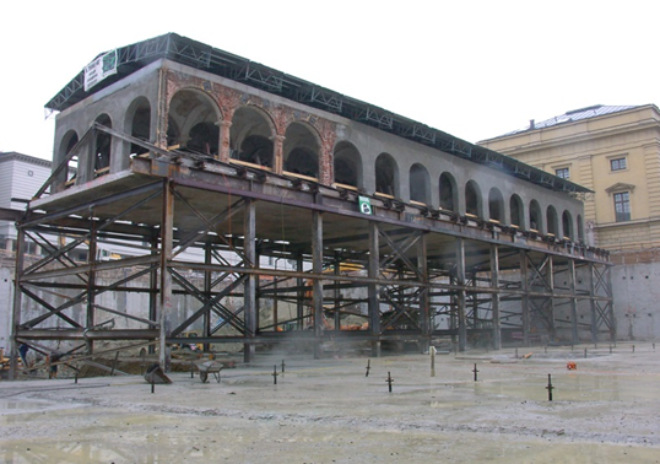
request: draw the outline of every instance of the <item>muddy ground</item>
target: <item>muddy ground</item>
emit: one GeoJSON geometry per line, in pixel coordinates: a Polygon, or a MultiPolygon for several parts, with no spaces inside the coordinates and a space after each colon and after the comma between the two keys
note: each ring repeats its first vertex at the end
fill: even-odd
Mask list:
{"type": "Polygon", "coordinates": [[[0,461],[7,463],[165,463],[194,462],[271,463],[480,463],[660,463],[660,350],[649,343],[633,345],[604,346],[558,347],[515,350],[436,355],[435,377],[431,373],[429,354],[409,354],[377,358],[337,356],[315,361],[307,356],[284,354],[257,355],[256,362],[222,370],[219,384],[212,376],[208,384],[184,371],[171,373],[172,385],[149,386],[139,374],[73,379],[0,381],[0,461]],[[548,374],[552,374],[553,402],[548,399],[548,374]],[[386,379],[389,372],[394,380],[390,393],[386,379]],[[577,370],[566,369],[569,360],[577,363],[577,370]],[[278,374],[274,384],[273,370],[276,365],[278,374]]]}

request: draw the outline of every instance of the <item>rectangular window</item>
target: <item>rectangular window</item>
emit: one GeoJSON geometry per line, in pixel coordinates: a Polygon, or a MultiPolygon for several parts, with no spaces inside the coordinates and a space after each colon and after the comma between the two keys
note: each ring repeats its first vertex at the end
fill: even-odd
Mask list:
{"type": "Polygon", "coordinates": [[[611,171],[618,171],[627,169],[627,160],[624,156],[619,158],[610,159],[611,171]]]}
{"type": "Polygon", "coordinates": [[[569,179],[570,175],[569,168],[567,167],[562,167],[564,168],[559,168],[555,169],[555,175],[563,179],[569,179]]]}
{"type": "Polygon", "coordinates": [[[615,208],[616,222],[623,222],[631,220],[630,207],[630,203],[629,192],[614,193],[614,204],[615,208]]]}

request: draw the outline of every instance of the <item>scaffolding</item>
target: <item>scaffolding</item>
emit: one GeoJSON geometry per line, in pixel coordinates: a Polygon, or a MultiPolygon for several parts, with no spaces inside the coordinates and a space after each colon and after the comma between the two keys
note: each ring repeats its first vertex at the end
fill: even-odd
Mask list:
{"type": "MultiPolygon", "coordinates": [[[[119,175],[104,176],[85,188],[73,187],[56,195],[45,195],[58,175],[58,169],[30,203],[18,227],[13,322],[12,366],[15,374],[18,345],[24,343],[41,350],[48,341],[68,342],[67,355],[73,358],[93,353],[98,342],[120,348],[140,341],[154,345],[162,365],[166,364],[170,344],[241,344],[245,362],[254,358],[257,347],[297,341],[319,358],[327,341],[359,343],[378,356],[383,344],[412,342],[422,351],[440,340],[451,340],[461,352],[474,345],[499,350],[504,344],[577,343],[581,340],[616,339],[608,253],[570,241],[540,236],[494,222],[376,196],[372,197],[368,214],[358,208],[360,194],[354,189],[325,185],[300,177],[295,178],[194,153],[165,149],[97,124],[91,130],[141,147],[145,153],[131,158],[129,169],[119,175]],[[22,254],[27,239],[36,243],[46,252],[41,259],[28,263],[22,254]],[[116,258],[97,252],[108,244],[127,251],[116,258]]],[[[89,137],[84,137],[61,166],[82,150],[89,137]]]]}

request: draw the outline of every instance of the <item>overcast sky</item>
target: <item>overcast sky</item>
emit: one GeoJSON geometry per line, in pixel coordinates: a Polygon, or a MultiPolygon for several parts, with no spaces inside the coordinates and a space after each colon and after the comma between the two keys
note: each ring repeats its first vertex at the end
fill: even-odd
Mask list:
{"type": "Polygon", "coordinates": [[[46,2],[0,2],[0,105],[0,151],[16,151],[43,158],[52,159],[54,118],[44,119],[44,105],[99,53],[169,32],[176,33],[238,55],[418,121],[473,143],[527,126],[530,119],[543,120],[570,110],[598,104],[613,105],[660,103],[660,61],[658,57],[658,31],[660,3],[649,1],[520,1],[366,0],[303,1],[283,0],[147,1],[143,0],[100,2],[62,0],[46,2]]]}

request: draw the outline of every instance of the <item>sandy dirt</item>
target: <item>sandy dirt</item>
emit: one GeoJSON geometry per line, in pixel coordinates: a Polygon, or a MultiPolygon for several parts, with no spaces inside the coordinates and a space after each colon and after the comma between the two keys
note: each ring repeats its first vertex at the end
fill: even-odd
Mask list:
{"type": "Polygon", "coordinates": [[[436,355],[435,374],[432,378],[428,353],[378,357],[342,357],[314,361],[309,357],[285,355],[258,355],[255,362],[222,371],[221,380],[204,383],[184,372],[169,374],[174,384],[150,386],[139,376],[125,376],[67,379],[0,382],[0,463],[167,463],[190,462],[274,463],[441,463],[660,463],[660,353],[650,344],[618,345],[610,355],[609,348],[589,346],[586,360],[583,347],[521,349],[517,359],[513,350],[436,355]],[[548,374],[552,374],[553,401],[548,401],[548,374]],[[389,371],[394,380],[390,394],[386,380],[389,371]],[[578,370],[568,371],[567,361],[576,361],[578,370]],[[473,365],[477,364],[478,380],[474,381],[473,365]],[[286,364],[284,376],[280,371],[283,358],[286,364]],[[274,385],[273,366],[279,373],[274,385]],[[369,376],[364,375],[369,361],[369,376]]]}

